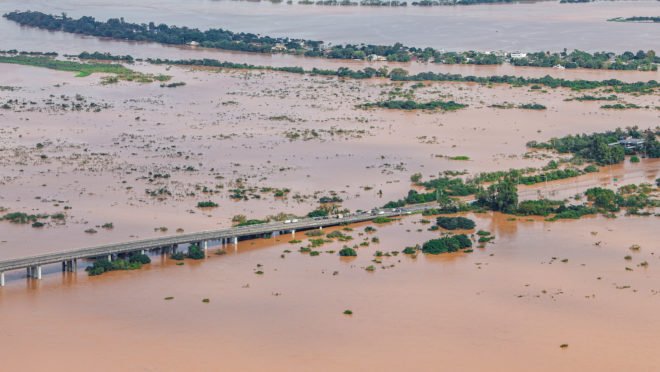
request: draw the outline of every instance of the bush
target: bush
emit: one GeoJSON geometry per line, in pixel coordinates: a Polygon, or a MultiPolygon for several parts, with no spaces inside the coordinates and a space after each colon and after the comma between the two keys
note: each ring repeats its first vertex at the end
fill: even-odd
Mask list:
{"type": "Polygon", "coordinates": [[[475,223],[470,219],[463,217],[438,217],[436,221],[439,226],[443,228],[448,230],[463,229],[469,230],[475,228],[475,223]]]}
{"type": "Polygon", "coordinates": [[[560,207],[564,205],[564,202],[555,200],[543,199],[539,200],[531,200],[523,201],[519,203],[515,213],[521,215],[528,215],[547,216],[552,213],[554,213],[560,207]]]}
{"type": "Polygon", "coordinates": [[[151,259],[148,255],[144,254],[134,253],[136,254],[131,255],[128,262],[135,263],[143,264],[147,264],[151,263],[151,259]]]}
{"type": "Polygon", "coordinates": [[[609,211],[617,211],[620,197],[612,190],[606,189],[600,187],[591,188],[586,190],[585,194],[588,200],[592,202],[597,207],[609,211]]]}
{"type": "Polygon", "coordinates": [[[407,254],[411,255],[416,253],[417,251],[418,250],[414,247],[405,247],[402,252],[405,254],[407,254]]]}
{"type": "Polygon", "coordinates": [[[205,257],[205,253],[198,245],[194,244],[189,246],[187,255],[186,255],[188,258],[197,260],[206,258],[205,257]]]}
{"type": "Polygon", "coordinates": [[[201,201],[203,202],[198,202],[197,205],[198,208],[211,208],[218,207],[218,204],[212,201],[201,201]]]}
{"type": "Polygon", "coordinates": [[[458,251],[460,249],[471,247],[472,243],[468,236],[464,234],[449,236],[431,240],[426,242],[422,246],[422,252],[430,254],[438,254],[458,251]]]}
{"type": "Polygon", "coordinates": [[[377,217],[373,219],[373,222],[377,224],[381,224],[388,223],[393,221],[394,220],[388,217],[377,217]]]}
{"type": "Polygon", "coordinates": [[[592,164],[590,165],[589,165],[584,168],[584,172],[587,173],[592,173],[600,171],[598,170],[600,169],[596,166],[592,164]]]}
{"type": "Polygon", "coordinates": [[[353,249],[348,247],[345,247],[339,251],[339,255],[343,257],[353,257],[357,256],[357,252],[353,249]]]}
{"type": "Polygon", "coordinates": [[[329,214],[327,210],[323,209],[317,209],[313,211],[308,213],[307,216],[311,218],[318,217],[325,217],[329,214]]]}

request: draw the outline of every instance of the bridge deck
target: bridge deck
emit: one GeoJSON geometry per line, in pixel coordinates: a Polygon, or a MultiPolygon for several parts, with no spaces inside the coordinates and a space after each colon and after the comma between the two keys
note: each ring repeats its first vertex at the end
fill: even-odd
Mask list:
{"type": "Polygon", "coordinates": [[[124,253],[161,248],[181,244],[185,244],[227,238],[237,238],[262,235],[280,231],[303,230],[369,221],[379,217],[392,217],[428,209],[434,207],[427,205],[403,208],[396,211],[388,210],[378,214],[360,214],[348,215],[343,218],[305,218],[293,223],[276,222],[217,230],[205,231],[116,243],[39,255],[5,260],[0,260],[0,272],[57,263],[77,259],[82,259],[106,256],[113,254],[124,253]]]}

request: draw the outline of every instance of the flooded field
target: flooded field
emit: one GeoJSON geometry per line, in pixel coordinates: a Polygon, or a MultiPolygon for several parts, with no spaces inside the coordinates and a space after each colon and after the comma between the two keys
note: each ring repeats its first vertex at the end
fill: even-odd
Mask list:
{"type": "MultiPolygon", "coordinates": [[[[441,234],[428,231],[416,215],[388,225],[357,225],[344,233],[354,237],[354,243],[378,237],[380,241],[359,249],[356,258],[341,258],[325,251],[340,249],[342,242],[320,246],[318,257],[296,251],[301,244],[288,244],[289,237],[240,243],[237,250],[229,249],[227,254],[177,266],[170,260],[156,260],[149,268],[134,272],[117,272],[98,277],[53,273],[42,281],[8,286],[0,294],[4,342],[12,345],[0,349],[4,369],[19,369],[38,346],[40,358],[30,361],[32,369],[67,363],[75,351],[77,366],[96,365],[95,370],[217,370],[218,366],[230,370],[321,371],[348,370],[406,370],[435,371],[439,369],[517,371],[535,370],[546,371],[595,369],[605,371],[628,369],[654,370],[660,363],[657,350],[659,271],[656,219],[651,218],[590,218],[575,222],[509,221],[502,216],[476,215],[477,228],[493,232],[495,241],[470,253],[436,256],[391,254],[441,234]],[[369,234],[362,232],[366,226],[373,226],[378,230],[369,234]],[[640,244],[640,251],[630,251],[631,244],[640,244]],[[376,251],[390,254],[377,258],[376,251]],[[364,270],[373,264],[375,271],[364,270]]],[[[309,238],[298,232],[295,238],[305,241],[309,238]]]]}
{"type": "MultiPolygon", "coordinates": [[[[578,94],[562,88],[538,91],[504,85],[447,84],[433,83],[413,89],[418,100],[449,99],[469,105],[467,109],[444,113],[413,112],[358,108],[359,104],[383,100],[393,92],[408,92],[414,84],[395,84],[382,80],[346,80],[281,73],[197,70],[144,65],[137,67],[150,72],[166,72],[187,85],[176,88],[162,88],[155,84],[122,83],[102,86],[97,75],[76,79],[72,74],[22,66],[4,65],[0,85],[19,89],[0,93],[0,101],[15,97],[21,102],[2,112],[1,161],[3,189],[0,205],[11,211],[52,214],[66,213],[66,223],[52,223],[42,229],[0,222],[2,258],[55,251],[130,239],[231,226],[232,217],[240,214],[256,219],[284,212],[303,215],[317,207],[320,196],[338,195],[349,210],[369,209],[404,196],[411,187],[409,176],[418,172],[429,178],[447,170],[475,173],[543,165],[550,161],[546,154],[525,156],[527,141],[540,141],[573,133],[603,131],[631,124],[650,129],[657,124],[656,95],[622,96],[623,101],[650,107],[631,110],[603,110],[598,102],[564,101],[578,94]],[[489,106],[506,102],[516,104],[538,102],[548,106],[548,110],[496,109],[489,106]],[[99,109],[72,111],[62,106],[76,102],[99,109]],[[219,204],[219,208],[199,209],[195,204],[209,199],[219,204]],[[239,202],[231,198],[235,189],[251,190],[239,202]],[[274,196],[277,189],[289,189],[284,197],[274,196]],[[453,156],[469,156],[469,161],[451,160],[453,156]],[[112,222],[112,230],[98,228],[112,222]]],[[[643,159],[642,163],[626,165],[555,185],[540,185],[521,194],[527,198],[560,194],[565,198],[594,185],[653,182],[660,169],[657,160],[643,159]]]]}
{"type": "MultiPolygon", "coordinates": [[[[474,245],[459,252],[430,255],[411,248],[449,233],[435,226],[436,216],[409,215],[387,223],[369,222],[238,242],[237,246],[212,246],[205,259],[195,260],[156,254],[141,269],[90,276],[83,270],[93,262],[81,260],[77,272],[63,272],[60,264],[43,266],[43,280],[28,279],[24,269],[6,272],[6,286],[0,288],[0,370],[31,369],[121,371],[339,371],[440,371],[584,371],[659,370],[657,313],[660,289],[657,207],[646,216],[604,213],[557,221],[489,212],[460,214],[477,222],[475,229],[466,231],[474,245]],[[339,257],[339,249],[353,246],[358,257],[339,257]]],[[[127,66],[137,72],[172,76],[166,83],[109,82],[102,73],[78,78],[75,73],[0,63],[0,216],[13,212],[49,216],[41,226],[0,220],[0,261],[112,243],[225,228],[243,220],[301,218],[329,199],[353,212],[378,207],[423,187],[412,182],[417,176],[426,181],[449,173],[468,179],[481,173],[561,164],[572,155],[528,148],[527,142],[633,126],[657,131],[660,124],[660,94],[619,93],[603,88],[581,91],[546,86],[346,79],[280,72],[157,65],[139,62],[127,66]],[[362,106],[389,100],[450,101],[468,106],[453,111],[397,110],[362,106]],[[620,110],[601,107],[618,103],[620,110]]],[[[0,12],[29,9],[75,16],[122,17],[131,22],[150,21],[342,42],[394,43],[460,50],[622,50],[660,49],[656,25],[606,22],[607,18],[647,15],[658,9],[656,2],[636,1],[577,4],[540,3],[421,8],[330,7],[227,1],[145,1],[140,3],[64,0],[48,2],[0,1],[0,12]]],[[[569,79],[641,81],[660,80],[660,72],[559,69],[324,60],[286,55],[266,55],[115,41],[19,27],[1,18],[2,48],[75,54],[85,51],[170,59],[209,58],[260,65],[328,68],[401,67],[413,73],[429,71],[477,75],[555,76],[569,79]]],[[[580,176],[518,187],[519,200],[558,199],[575,203],[588,188],[599,186],[612,189],[631,184],[655,184],[660,176],[660,160],[639,156],[580,176]]]]}

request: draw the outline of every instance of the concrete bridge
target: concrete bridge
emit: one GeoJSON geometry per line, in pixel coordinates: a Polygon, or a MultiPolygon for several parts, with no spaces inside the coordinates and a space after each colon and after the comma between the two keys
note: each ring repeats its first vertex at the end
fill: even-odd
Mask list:
{"type": "Polygon", "coordinates": [[[325,227],[369,221],[379,217],[393,217],[417,212],[437,207],[435,203],[431,205],[427,204],[394,209],[382,209],[359,213],[329,217],[304,218],[282,222],[273,222],[225,229],[183,234],[117,243],[19,258],[0,260],[0,286],[5,286],[5,272],[15,270],[25,269],[29,278],[42,279],[42,265],[61,264],[63,271],[76,272],[78,260],[105,258],[111,260],[118,254],[145,253],[157,250],[163,253],[175,251],[180,244],[198,244],[206,252],[210,241],[220,242],[223,247],[230,244],[237,246],[239,239],[249,239],[285,233],[293,233],[301,230],[320,229],[325,227]]]}

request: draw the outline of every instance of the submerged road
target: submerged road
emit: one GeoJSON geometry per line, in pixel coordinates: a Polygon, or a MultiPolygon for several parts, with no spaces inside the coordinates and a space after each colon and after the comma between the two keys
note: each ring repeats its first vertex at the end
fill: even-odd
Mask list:
{"type": "Polygon", "coordinates": [[[367,212],[329,217],[307,218],[288,220],[284,222],[274,222],[216,230],[205,231],[115,243],[77,249],[32,256],[10,259],[0,261],[0,286],[5,285],[4,272],[13,270],[27,269],[29,278],[41,279],[41,266],[51,264],[62,263],[63,270],[74,272],[78,259],[107,258],[112,259],[113,255],[148,251],[158,249],[168,249],[183,244],[199,244],[205,251],[209,241],[221,241],[223,245],[229,243],[237,244],[239,239],[257,238],[272,234],[286,233],[332,226],[370,221],[378,217],[394,217],[424,211],[438,206],[434,203],[394,209],[379,209],[367,212]]]}

